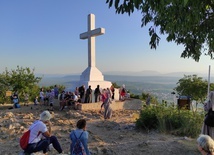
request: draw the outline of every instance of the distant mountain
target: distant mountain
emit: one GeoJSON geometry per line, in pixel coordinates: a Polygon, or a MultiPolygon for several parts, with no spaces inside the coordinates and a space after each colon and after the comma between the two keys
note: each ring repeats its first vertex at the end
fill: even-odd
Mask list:
{"type": "Polygon", "coordinates": [[[105,72],[102,74],[109,75],[116,75],[131,76],[162,76],[177,77],[181,77],[181,78],[185,76],[183,75],[191,75],[195,74],[201,77],[207,77],[207,75],[201,73],[189,72],[176,72],[164,73],[164,74],[157,71],[149,70],[143,70],[145,71],[135,72],[129,72],[131,71],[126,72],[116,71],[105,72]]]}
{"type": "Polygon", "coordinates": [[[105,72],[102,74],[109,75],[118,75],[133,76],[159,76],[162,74],[160,72],[149,70],[143,70],[145,71],[136,72],[126,71],[128,72],[114,71],[105,72]]]}
{"type": "MultiPolygon", "coordinates": [[[[133,72],[129,71],[125,72],[119,71],[115,71],[103,72],[104,76],[108,75],[119,76],[157,76],[172,77],[176,77],[183,78],[185,74],[186,75],[191,75],[195,74],[206,79],[207,79],[208,75],[207,74],[191,72],[174,72],[166,73],[164,74],[157,71],[149,70],[143,70],[145,71],[133,72]]],[[[81,73],[69,74],[44,74],[40,73],[35,75],[40,77],[47,78],[62,78],[74,80],[79,80],[81,73]]]]}
{"type": "Polygon", "coordinates": [[[194,74],[198,76],[199,77],[205,77],[205,78],[209,75],[206,75],[202,73],[188,72],[170,72],[172,73],[161,74],[164,76],[177,77],[181,77],[181,78],[185,76],[183,75],[194,75],[194,74]]]}

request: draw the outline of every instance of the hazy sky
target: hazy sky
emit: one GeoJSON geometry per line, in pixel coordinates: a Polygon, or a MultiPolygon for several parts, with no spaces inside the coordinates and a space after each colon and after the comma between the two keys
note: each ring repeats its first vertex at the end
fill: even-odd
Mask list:
{"type": "Polygon", "coordinates": [[[112,7],[110,10],[104,0],[15,0],[0,0],[0,72],[4,71],[6,67],[9,69],[15,69],[17,65],[25,67],[35,68],[35,73],[52,74],[67,74],[80,73],[87,68],[88,61],[87,56],[87,40],[80,40],[79,34],[87,31],[87,16],[91,13],[95,14],[96,22],[96,28],[101,27],[105,28],[106,34],[96,37],[96,67],[103,72],[114,71],[136,71],[151,70],[158,71],[162,73],[175,72],[201,72],[206,73],[210,64],[212,74],[212,65],[214,61],[208,57],[202,56],[199,63],[194,61],[192,58],[188,59],[180,58],[183,47],[166,41],[164,36],[161,36],[160,46],[155,50],[151,50],[149,44],[148,27],[141,28],[141,12],[136,12],[130,16],[126,15],[118,15],[112,7]]]}

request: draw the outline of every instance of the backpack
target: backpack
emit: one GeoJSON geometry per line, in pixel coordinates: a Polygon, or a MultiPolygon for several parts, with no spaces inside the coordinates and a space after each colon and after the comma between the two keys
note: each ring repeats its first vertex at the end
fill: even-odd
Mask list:
{"type": "Polygon", "coordinates": [[[83,131],[78,139],[75,134],[74,132],[74,135],[76,139],[77,139],[72,151],[72,154],[70,155],[86,155],[86,153],[83,145],[80,139],[83,133],[83,131]]]}
{"type": "Polygon", "coordinates": [[[207,126],[214,127],[214,110],[213,112],[211,107],[206,115],[204,122],[207,126]]]}
{"type": "Polygon", "coordinates": [[[25,132],[20,139],[20,147],[24,150],[27,148],[30,136],[30,130],[29,130],[25,132]]]}
{"type": "MultiPolygon", "coordinates": [[[[30,132],[31,130],[30,129],[24,133],[20,139],[19,144],[20,142],[20,146],[23,150],[27,149],[28,144],[29,142],[30,136],[30,132]]],[[[38,137],[41,132],[37,132],[39,133],[37,135],[32,141],[38,137]]],[[[33,129],[36,125],[32,128],[33,129]]]]}

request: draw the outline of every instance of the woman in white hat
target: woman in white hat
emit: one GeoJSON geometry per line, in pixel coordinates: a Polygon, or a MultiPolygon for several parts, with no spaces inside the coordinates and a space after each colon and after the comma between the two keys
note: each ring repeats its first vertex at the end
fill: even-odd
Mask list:
{"type": "Polygon", "coordinates": [[[43,111],[40,115],[40,119],[36,121],[31,125],[29,129],[30,131],[30,135],[28,145],[26,149],[25,148],[24,153],[28,153],[29,154],[34,152],[43,151],[43,152],[45,155],[48,150],[50,144],[52,144],[55,149],[58,153],[62,153],[62,149],[56,137],[51,135],[51,125],[50,118],[51,120],[51,115],[49,111],[43,111]],[[48,125],[48,129],[47,127],[48,125]]]}

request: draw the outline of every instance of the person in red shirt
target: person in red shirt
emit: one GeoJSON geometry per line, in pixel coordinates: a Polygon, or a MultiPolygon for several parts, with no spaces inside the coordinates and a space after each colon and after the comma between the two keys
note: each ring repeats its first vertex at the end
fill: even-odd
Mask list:
{"type": "Polygon", "coordinates": [[[102,103],[101,107],[100,112],[102,112],[102,108],[104,105],[105,101],[107,98],[107,94],[106,89],[103,89],[102,92],[101,96],[102,102],[102,103]]]}

